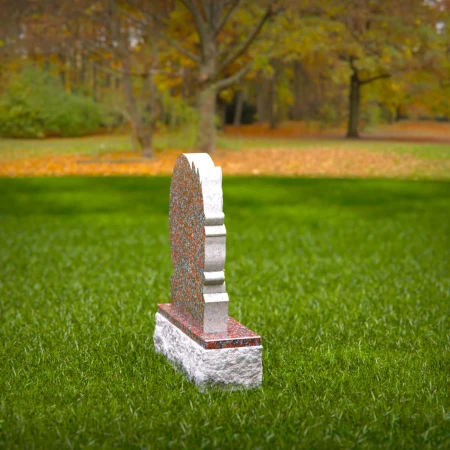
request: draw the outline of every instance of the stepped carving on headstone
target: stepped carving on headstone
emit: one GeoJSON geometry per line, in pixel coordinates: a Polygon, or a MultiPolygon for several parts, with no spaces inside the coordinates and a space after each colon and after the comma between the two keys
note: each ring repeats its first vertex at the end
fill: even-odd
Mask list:
{"type": "Polygon", "coordinates": [[[260,386],[262,380],[262,354],[261,337],[228,316],[228,297],[225,284],[226,231],[224,221],[221,167],[215,167],[210,155],[204,153],[180,155],[175,164],[171,181],[169,218],[171,251],[173,270],[171,281],[171,303],[158,305],[154,338],[155,350],[161,353],[178,366],[198,385],[224,385],[232,388],[260,386]]]}

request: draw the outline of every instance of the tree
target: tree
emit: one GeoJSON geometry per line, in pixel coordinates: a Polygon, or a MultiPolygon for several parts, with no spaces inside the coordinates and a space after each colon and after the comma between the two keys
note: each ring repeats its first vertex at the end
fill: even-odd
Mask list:
{"type": "Polygon", "coordinates": [[[341,71],[332,53],[333,43],[332,30],[337,26],[321,11],[321,3],[312,0],[283,0],[284,8],[265,35],[265,40],[260,40],[254,53],[265,56],[266,61],[261,63],[261,74],[257,91],[258,119],[269,122],[271,128],[275,127],[277,122],[290,118],[294,120],[327,120],[337,115],[334,111],[336,105],[342,103],[340,98],[341,86],[341,71]]]}
{"type": "Polygon", "coordinates": [[[396,74],[403,73],[415,69],[414,65],[425,53],[429,43],[430,33],[436,35],[435,24],[431,19],[430,15],[432,11],[429,5],[421,0],[412,0],[408,2],[399,2],[395,0],[348,0],[344,2],[337,0],[330,0],[323,3],[322,12],[337,25],[331,31],[334,43],[333,51],[340,60],[346,63],[349,71],[349,108],[347,132],[347,137],[352,138],[360,137],[358,128],[360,117],[361,93],[362,87],[381,79],[388,78],[396,74]]]}
{"type": "Polygon", "coordinates": [[[282,0],[283,9],[273,10],[272,0],[170,0],[18,0],[14,2],[0,0],[0,51],[1,55],[0,92],[24,66],[31,63],[58,77],[66,92],[91,98],[103,104],[101,126],[121,125],[124,117],[130,123],[136,143],[140,144],[144,156],[152,157],[153,130],[157,122],[175,127],[198,121],[197,149],[212,153],[215,147],[216,109],[220,108],[222,116],[234,96],[236,105],[235,123],[239,124],[245,88],[245,111],[256,103],[258,120],[268,122],[274,128],[281,120],[292,119],[339,125],[348,117],[347,136],[358,137],[361,116],[376,118],[381,111],[384,118],[392,120],[411,111],[417,115],[449,116],[449,0],[412,0],[405,2],[388,0],[282,0]],[[192,112],[195,96],[199,114],[192,112]]]}
{"type": "MultiPolygon", "coordinates": [[[[127,116],[133,129],[133,133],[139,144],[142,150],[142,156],[146,158],[153,158],[154,154],[153,149],[153,124],[156,115],[155,106],[155,91],[151,69],[154,67],[149,67],[145,72],[139,75],[149,83],[150,91],[149,96],[150,108],[150,124],[145,124],[133,91],[131,53],[131,35],[132,29],[131,24],[127,24],[123,22],[123,15],[120,11],[116,0],[108,0],[107,9],[106,8],[111,38],[111,44],[110,48],[115,52],[117,57],[121,62],[122,83],[127,112],[127,116]]],[[[153,62],[154,66],[156,62],[156,56],[153,62]]]]}
{"type": "MultiPolygon", "coordinates": [[[[163,27],[161,36],[171,45],[185,57],[192,61],[197,69],[199,86],[198,103],[199,118],[197,147],[199,151],[212,154],[215,150],[216,122],[216,109],[217,95],[221,90],[229,87],[241,79],[251,68],[253,62],[247,61],[238,68],[233,64],[242,58],[260,33],[264,25],[273,14],[272,1],[269,1],[263,13],[255,20],[251,18],[251,24],[245,24],[246,38],[242,40],[242,34],[238,35],[227,29],[227,24],[231,24],[238,11],[244,9],[244,0],[180,0],[180,4],[188,11],[193,20],[195,33],[195,50],[191,50],[170,35],[167,24],[160,16],[156,16],[157,22],[163,27]]],[[[250,8],[250,2],[246,2],[248,12],[255,8],[250,8]]]]}
{"type": "MultiPolygon", "coordinates": [[[[87,0],[62,1],[48,0],[37,2],[30,0],[21,0],[21,13],[14,13],[14,17],[18,23],[8,31],[7,37],[0,40],[6,42],[4,53],[8,50],[8,54],[19,60],[23,58],[39,61],[50,70],[57,66],[62,85],[67,90],[84,92],[89,90],[87,84],[91,76],[92,99],[98,100],[99,78],[102,72],[108,88],[114,90],[115,107],[130,123],[135,141],[140,145],[143,157],[153,157],[152,133],[157,113],[156,102],[156,88],[153,78],[157,61],[157,43],[151,27],[142,21],[137,6],[141,3],[147,4],[146,0],[98,0],[94,2],[87,0]],[[120,104],[121,96],[116,93],[119,87],[123,90],[124,108],[120,104]],[[111,83],[111,75],[117,83],[111,83]],[[138,89],[141,99],[136,95],[138,89]]],[[[158,7],[158,2],[152,2],[152,8],[158,7]]]]}

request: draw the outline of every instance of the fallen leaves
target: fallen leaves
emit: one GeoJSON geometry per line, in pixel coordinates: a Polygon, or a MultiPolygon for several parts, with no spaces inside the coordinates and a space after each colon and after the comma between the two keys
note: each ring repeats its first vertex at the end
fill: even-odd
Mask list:
{"type": "MultiPolygon", "coordinates": [[[[450,161],[438,161],[421,159],[413,156],[370,151],[362,149],[336,149],[325,147],[312,147],[302,150],[286,148],[266,149],[248,149],[240,151],[218,151],[214,156],[215,165],[221,166],[225,175],[263,175],[296,176],[351,177],[426,178],[450,178],[450,161]]],[[[160,153],[154,160],[138,159],[134,153],[112,153],[93,158],[88,155],[55,155],[11,160],[0,162],[0,176],[10,177],[31,176],[50,176],[82,175],[101,176],[126,175],[170,175],[177,157],[182,151],[168,150],[160,153]]]]}
{"type": "MultiPolygon", "coordinates": [[[[421,121],[405,121],[392,124],[379,125],[375,130],[360,132],[361,137],[369,139],[373,141],[390,141],[420,143],[450,143],[450,123],[443,122],[421,121]]],[[[268,124],[255,123],[239,127],[227,126],[225,130],[227,136],[248,138],[285,139],[313,138],[320,139],[342,139],[346,132],[345,128],[340,127],[322,129],[318,123],[310,122],[291,122],[280,123],[275,129],[271,129],[268,124]]]]}
{"type": "Polygon", "coordinates": [[[300,151],[287,149],[248,150],[241,152],[238,158],[231,158],[222,154],[215,158],[217,164],[221,165],[225,174],[254,174],[300,176],[355,177],[391,177],[408,178],[417,176],[434,177],[441,178],[450,175],[450,162],[427,160],[416,158],[410,155],[404,155],[376,152],[360,149],[354,150],[319,147],[300,151]]]}

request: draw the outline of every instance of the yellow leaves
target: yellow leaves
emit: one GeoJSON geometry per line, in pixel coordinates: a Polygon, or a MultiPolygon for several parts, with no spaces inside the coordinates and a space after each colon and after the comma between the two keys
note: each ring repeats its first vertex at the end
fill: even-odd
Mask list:
{"type": "Polygon", "coordinates": [[[220,97],[225,101],[228,103],[231,103],[233,99],[235,90],[231,88],[227,88],[229,89],[222,90],[220,94],[220,97]]]}
{"type": "Polygon", "coordinates": [[[381,57],[380,59],[380,63],[383,65],[388,65],[391,61],[391,57],[389,53],[385,52],[381,57]]]}
{"type": "MultiPolygon", "coordinates": [[[[374,176],[393,177],[414,176],[419,170],[430,175],[442,173],[442,162],[419,159],[409,155],[396,155],[368,149],[362,141],[359,147],[352,145],[347,148],[336,148],[322,140],[311,146],[306,146],[300,151],[293,145],[282,148],[271,148],[269,139],[267,147],[255,149],[249,148],[241,150],[237,157],[236,150],[218,151],[215,155],[215,164],[222,167],[224,175],[250,175],[254,174],[292,176],[306,175],[310,176],[359,177],[365,178],[374,176]]],[[[155,160],[140,160],[135,153],[127,152],[105,154],[100,156],[80,155],[57,155],[0,161],[0,176],[12,177],[23,176],[77,176],[82,175],[99,176],[130,175],[170,175],[180,150],[172,150],[160,152],[155,160]]],[[[239,130],[246,128],[241,126],[239,130]]]]}
{"type": "Polygon", "coordinates": [[[273,73],[273,69],[270,63],[268,56],[265,54],[259,54],[257,55],[256,55],[253,61],[253,70],[256,71],[262,70],[265,74],[272,75],[273,73]]]}
{"type": "Polygon", "coordinates": [[[395,82],[391,82],[391,89],[395,92],[399,92],[403,91],[404,87],[402,84],[403,83],[395,82]]]}
{"type": "Polygon", "coordinates": [[[291,87],[286,83],[282,83],[284,84],[279,84],[277,88],[278,94],[279,99],[285,104],[288,105],[292,105],[294,100],[294,98],[293,93],[291,87]]]}
{"type": "Polygon", "coordinates": [[[186,43],[186,37],[190,37],[187,39],[193,39],[191,38],[196,37],[196,33],[194,33],[194,25],[192,15],[185,9],[175,8],[170,15],[170,19],[168,23],[169,27],[169,33],[174,36],[183,35],[182,42],[179,43],[186,43]]]}
{"type": "Polygon", "coordinates": [[[156,85],[157,85],[159,90],[163,92],[169,90],[173,87],[179,86],[180,82],[180,81],[178,77],[170,77],[166,75],[161,74],[157,74],[154,80],[156,85]]]}

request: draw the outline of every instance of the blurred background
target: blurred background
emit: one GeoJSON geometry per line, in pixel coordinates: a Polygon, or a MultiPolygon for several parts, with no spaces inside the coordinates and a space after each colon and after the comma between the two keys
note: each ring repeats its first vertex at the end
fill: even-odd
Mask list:
{"type": "MultiPolygon", "coordinates": [[[[400,143],[450,143],[450,49],[448,0],[411,0],[407,2],[392,0],[285,0],[256,2],[245,0],[70,0],[18,0],[13,2],[3,0],[0,4],[1,25],[0,48],[0,152],[1,174],[25,174],[40,164],[37,160],[28,169],[11,166],[17,158],[68,154],[106,156],[104,163],[119,158],[119,163],[140,163],[139,168],[130,166],[128,172],[166,173],[173,159],[164,166],[146,165],[144,159],[165,158],[164,150],[195,150],[202,151],[281,148],[384,150],[390,140],[395,153],[400,143]],[[343,137],[351,139],[365,138],[373,142],[364,147],[341,143],[343,137]],[[58,141],[54,138],[83,137],[90,138],[58,141]]],[[[263,152],[249,157],[244,169],[230,169],[231,173],[271,172],[261,163],[263,152]]],[[[92,172],[96,166],[61,169],[69,161],[53,161],[59,171],[92,172]]],[[[293,173],[299,151],[288,158],[282,172],[293,173]]],[[[400,154],[414,154],[416,149],[405,145],[400,148],[400,154]]],[[[342,157],[333,154],[333,161],[342,157]]]]}

